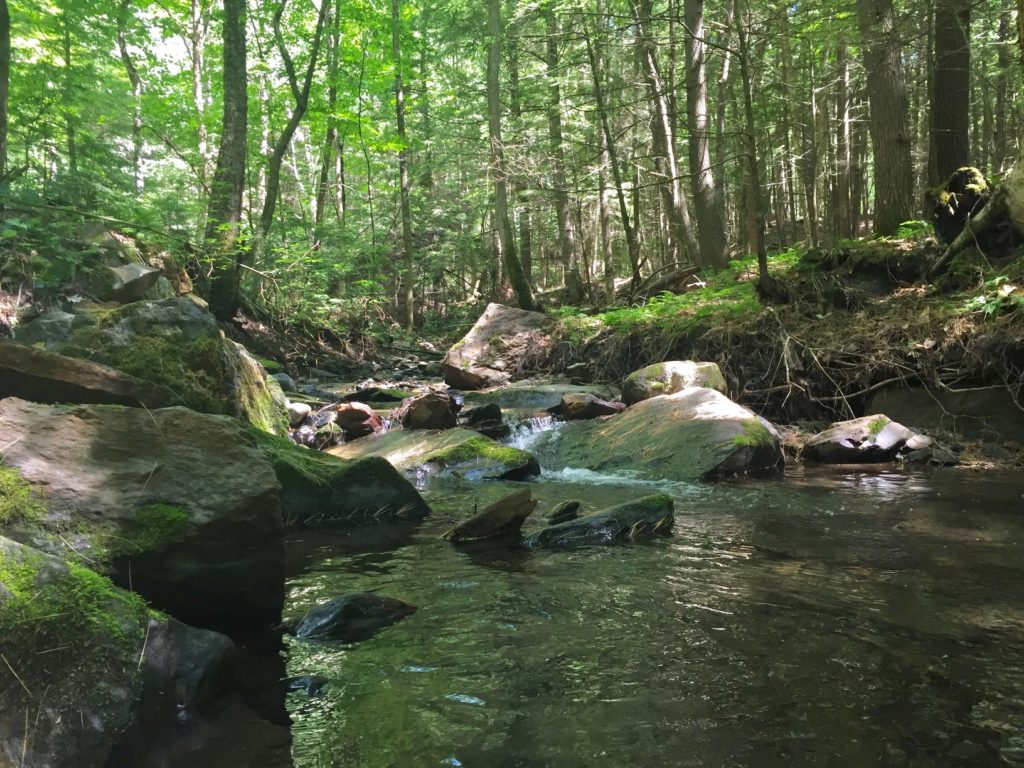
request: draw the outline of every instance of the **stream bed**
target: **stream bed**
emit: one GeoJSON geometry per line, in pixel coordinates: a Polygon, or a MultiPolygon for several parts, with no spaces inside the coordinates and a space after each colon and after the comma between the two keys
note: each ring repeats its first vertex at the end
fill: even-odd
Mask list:
{"type": "Polygon", "coordinates": [[[643,483],[569,470],[526,483],[429,480],[422,489],[434,512],[420,525],[305,532],[292,540],[286,612],[293,615],[341,593],[371,590],[418,605],[416,614],[357,645],[314,643],[286,638],[287,673],[324,675],[330,682],[318,696],[288,695],[293,761],[300,768],[583,766],[1024,766],[1024,484],[1019,473],[796,467],[785,478],[703,485],[643,483]],[[507,547],[458,549],[438,537],[473,511],[526,484],[541,504],[523,530],[530,530],[555,503],[577,497],[588,512],[659,490],[675,498],[674,534],[645,543],[564,551],[529,551],[507,547]]]}

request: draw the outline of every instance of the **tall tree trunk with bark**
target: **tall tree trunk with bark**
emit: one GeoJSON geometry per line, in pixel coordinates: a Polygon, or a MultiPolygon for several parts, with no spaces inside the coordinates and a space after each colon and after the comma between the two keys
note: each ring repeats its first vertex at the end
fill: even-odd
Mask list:
{"type": "Polygon", "coordinates": [[[239,239],[245,178],[247,109],[246,31],[246,0],[224,0],[223,61],[223,92],[224,110],[220,143],[212,184],[207,219],[205,240],[213,261],[208,296],[211,310],[218,319],[226,321],[233,317],[239,306],[239,239]]]}
{"type": "Polygon", "coordinates": [[[11,42],[10,18],[7,0],[0,0],[0,184],[5,179],[7,172],[8,150],[8,111],[10,72],[11,42]]]}
{"type": "Polygon", "coordinates": [[[396,120],[398,139],[401,146],[399,150],[399,185],[404,275],[403,279],[405,291],[405,325],[407,331],[412,332],[415,324],[414,301],[414,267],[412,222],[410,198],[409,152],[407,140],[405,118],[405,91],[402,74],[401,24],[399,0],[392,0],[391,5],[392,37],[392,52],[395,69],[394,85],[396,105],[396,120]]]}
{"type": "Polygon", "coordinates": [[[489,40],[487,70],[487,88],[488,122],[490,145],[490,170],[495,190],[495,223],[498,233],[502,262],[520,307],[529,310],[539,309],[528,276],[524,271],[516,250],[515,239],[508,211],[508,174],[504,154],[501,126],[500,73],[502,34],[500,0],[488,0],[488,32],[489,40]]]}
{"type": "MultiPolygon", "coordinates": [[[[327,202],[330,191],[330,173],[335,164],[335,155],[338,149],[338,129],[336,116],[338,64],[340,37],[341,0],[334,0],[335,6],[329,12],[329,16],[326,22],[330,28],[327,59],[328,79],[327,99],[328,99],[327,127],[320,158],[320,165],[315,206],[314,223],[317,230],[317,240],[326,214],[327,202]]],[[[322,0],[329,4],[332,0],[322,0]]]]}
{"type": "Polygon", "coordinates": [[[141,197],[144,186],[141,164],[142,146],[142,82],[137,69],[130,55],[127,44],[127,25],[131,12],[131,0],[122,0],[117,18],[117,43],[120,56],[132,89],[133,103],[132,142],[132,165],[136,198],[141,197]]]}
{"type": "Polygon", "coordinates": [[[78,158],[76,121],[77,117],[74,113],[74,103],[73,63],[72,61],[73,51],[70,14],[65,6],[61,13],[62,53],[64,61],[63,84],[64,116],[66,140],[69,168],[72,173],[78,173],[78,158]]]}
{"type": "Polygon", "coordinates": [[[700,263],[717,268],[725,267],[727,260],[723,207],[712,166],[710,148],[710,121],[707,101],[708,97],[705,32],[703,20],[704,0],[684,0],[685,25],[687,32],[685,45],[687,112],[689,135],[689,156],[700,252],[700,263]]]}
{"type": "Polygon", "coordinates": [[[204,75],[206,38],[209,20],[206,0],[191,0],[190,9],[189,48],[190,56],[193,106],[196,116],[196,131],[197,149],[199,157],[198,172],[200,185],[205,191],[209,191],[211,160],[206,122],[206,97],[203,79],[204,75]]]}
{"type": "Polygon", "coordinates": [[[936,183],[941,183],[960,167],[972,164],[969,137],[971,115],[970,102],[970,25],[972,4],[970,0],[936,0],[935,13],[935,31],[934,68],[932,102],[932,145],[935,155],[936,183]]]}
{"type": "Polygon", "coordinates": [[[858,16],[870,104],[871,135],[874,160],[875,191],[874,210],[876,234],[895,234],[900,223],[912,218],[914,209],[912,184],[913,172],[906,97],[900,52],[900,43],[892,0],[857,0],[858,16]]]}

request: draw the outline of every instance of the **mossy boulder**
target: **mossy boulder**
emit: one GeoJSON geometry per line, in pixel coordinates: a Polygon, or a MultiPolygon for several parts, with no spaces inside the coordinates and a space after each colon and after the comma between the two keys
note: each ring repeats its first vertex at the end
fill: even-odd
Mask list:
{"type": "Polygon", "coordinates": [[[0,339],[0,398],[11,396],[47,403],[70,403],[116,404],[157,408],[180,404],[180,399],[168,389],[95,362],[63,356],[40,348],[30,347],[0,339]]]}
{"type": "Polygon", "coordinates": [[[705,387],[727,394],[726,382],[717,364],[710,362],[678,361],[666,361],[648,366],[629,374],[623,383],[622,390],[623,402],[631,405],[655,396],[672,394],[689,387],[705,387]]]}
{"type": "Polygon", "coordinates": [[[566,395],[590,395],[605,400],[611,400],[616,394],[610,388],[597,385],[582,386],[563,383],[541,384],[521,382],[504,387],[466,394],[466,407],[482,407],[493,403],[504,409],[545,410],[557,407],[566,395]]]}
{"type": "Polygon", "coordinates": [[[858,463],[873,463],[891,461],[915,435],[913,431],[881,414],[875,414],[845,421],[832,423],[829,428],[813,436],[806,441],[801,454],[804,459],[815,462],[835,464],[858,463]]]}
{"type": "Polygon", "coordinates": [[[652,494],[585,516],[549,525],[527,538],[526,545],[535,548],[566,548],[633,541],[656,535],[665,535],[671,532],[674,522],[674,505],[671,498],[663,494],[652,494]]]}
{"type": "Polygon", "coordinates": [[[447,351],[441,363],[445,380],[448,385],[462,389],[478,389],[505,384],[515,378],[525,357],[530,353],[535,353],[549,344],[553,321],[543,314],[491,303],[468,333],[447,351]]]}
{"type": "MultiPolygon", "coordinates": [[[[161,301],[141,301],[121,306],[88,306],[78,311],[63,337],[49,333],[44,342],[47,349],[65,355],[94,361],[165,388],[176,394],[185,405],[200,412],[235,416],[273,434],[287,435],[288,423],[285,397],[280,387],[242,346],[223,337],[214,316],[187,295],[161,301]]],[[[35,338],[32,329],[38,319],[21,329],[18,340],[35,338]]]]}
{"type": "Polygon", "coordinates": [[[98,768],[107,764],[107,757],[131,726],[165,717],[174,718],[176,705],[190,707],[200,704],[218,689],[235,648],[227,636],[192,628],[151,610],[136,594],[118,589],[104,575],[0,537],[0,639],[5,663],[0,668],[0,765],[19,766],[98,768]]]}
{"type": "Polygon", "coordinates": [[[779,438],[775,430],[749,410],[733,402],[716,390],[691,386],[677,393],[643,400],[620,414],[603,420],[570,422],[560,429],[543,434],[534,445],[534,450],[547,469],[582,468],[603,472],[622,473],[643,479],[689,481],[715,478],[740,473],[771,471],[782,465],[783,457],[779,438]]]}
{"type": "Polygon", "coordinates": [[[282,513],[287,526],[294,527],[339,524],[358,524],[421,519],[429,513],[429,507],[409,481],[385,459],[376,456],[347,460],[326,453],[297,447],[288,440],[252,430],[260,450],[272,465],[281,486],[280,496],[282,513]]]}
{"type": "Polygon", "coordinates": [[[353,459],[379,455],[408,476],[420,478],[433,474],[448,474],[473,480],[498,478],[507,479],[520,479],[539,474],[540,468],[536,458],[528,452],[499,443],[471,430],[457,428],[442,431],[428,430],[395,430],[329,449],[329,453],[342,458],[353,459]]]}
{"type": "Polygon", "coordinates": [[[284,534],[276,475],[247,430],[233,418],[200,414],[182,407],[148,410],[115,406],[54,406],[8,398],[0,401],[0,428],[3,464],[31,489],[30,510],[17,509],[7,514],[4,535],[60,555],[73,555],[108,574],[120,586],[133,588],[158,608],[189,624],[231,632],[269,625],[279,619],[284,593],[284,534]]]}

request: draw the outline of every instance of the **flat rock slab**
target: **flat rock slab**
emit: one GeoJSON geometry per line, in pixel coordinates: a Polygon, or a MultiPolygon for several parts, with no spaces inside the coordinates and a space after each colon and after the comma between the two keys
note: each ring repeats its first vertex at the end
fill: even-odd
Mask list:
{"type": "Polygon", "coordinates": [[[522,361],[527,354],[548,343],[553,321],[543,314],[491,303],[466,336],[450,348],[441,362],[446,384],[461,389],[478,389],[506,384],[513,379],[522,361]]]}
{"type": "Polygon", "coordinates": [[[536,459],[531,453],[498,443],[471,430],[456,428],[448,430],[395,430],[331,448],[326,452],[340,458],[353,459],[380,456],[408,475],[450,474],[469,479],[520,479],[539,474],[540,469],[536,459]]]}
{"type": "Polygon", "coordinates": [[[110,404],[156,408],[181,404],[180,398],[168,389],[98,363],[61,355],[39,348],[31,347],[0,339],[0,398],[15,397],[42,403],[67,403],[110,404]]]}
{"type": "Polygon", "coordinates": [[[69,546],[107,572],[118,585],[134,589],[154,605],[186,623],[230,632],[278,622],[284,595],[284,534],[276,475],[244,426],[230,417],[205,415],[180,407],[151,410],[98,405],[54,406],[7,398],[0,402],[3,465],[13,468],[37,491],[46,508],[44,514],[8,523],[9,535],[62,554],[69,546]]]}
{"type": "Polygon", "coordinates": [[[624,472],[640,479],[686,481],[708,479],[740,473],[768,471],[778,467],[784,462],[778,434],[751,411],[733,402],[715,389],[689,388],[677,393],[644,400],[618,415],[597,421],[571,421],[560,429],[541,435],[532,447],[546,468],[556,470],[568,467],[607,472],[624,472]]]}
{"type": "Polygon", "coordinates": [[[878,463],[892,460],[916,433],[882,414],[875,414],[833,424],[827,429],[809,438],[804,445],[801,455],[806,460],[821,463],[841,464],[848,463],[878,463]]]}

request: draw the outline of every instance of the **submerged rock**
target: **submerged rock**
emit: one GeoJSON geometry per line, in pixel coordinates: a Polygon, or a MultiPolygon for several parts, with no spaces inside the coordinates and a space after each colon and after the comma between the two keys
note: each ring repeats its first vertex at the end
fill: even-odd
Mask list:
{"type": "Polygon", "coordinates": [[[551,320],[543,314],[491,303],[466,336],[450,348],[442,360],[445,381],[449,386],[466,389],[479,389],[508,383],[528,353],[547,345],[551,320]]]}
{"type": "Polygon", "coordinates": [[[532,498],[530,490],[524,489],[498,500],[474,516],[460,523],[454,528],[445,533],[442,538],[455,543],[463,543],[510,537],[518,538],[523,523],[536,507],[538,502],[532,498]]]}
{"type": "Polygon", "coordinates": [[[809,438],[804,445],[801,457],[812,462],[837,464],[850,463],[871,463],[891,461],[914,435],[912,431],[882,414],[875,414],[833,424],[827,429],[809,438]]]}
{"type": "Polygon", "coordinates": [[[326,677],[315,675],[304,675],[287,678],[284,682],[286,692],[302,692],[311,697],[318,695],[325,688],[329,681],[326,677]]]}
{"type": "Polygon", "coordinates": [[[717,364],[709,362],[677,361],[668,361],[648,366],[632,373],[625,379],[622,389],[622,396],[625,403],[632,405],[655,396],[673,394],[689,387],[702,387],[716,390],[723,394],[727,394],[726,382],[717,364]]]}
{"type": "Polygon", "coordinates": [[[551,525],[531,535],[526,541],[527,546],[538,548],[567,548],[632,540],[653,535],[670,533],[674,523],[674,506],[671,498],[663,494],[652,494],[590,515],[551,525]]]}
{"type": "Polygon", "coordinates": [[[106,766],[108,756],[130,726],[172,713],[175,705],[194,706],[202,703],[219,690],[234,652],[233,643],[223,635],[186,626],[166,616],[152,612],[137,595],[115,588],[108,579],[94,572],[0,537],[0,634],[6,663],[0,669],[0,765],[91,768],[106,766]]]}
{"type": "Polygon", "coordinates": [[[429,513],[428,505],[405,477],[384,459],[372,456],[344,460],[326,452],[312,451],[296,447],[290,441],[252,430],[259,449],[270,462],[281,486],[280,495],[281,512],[287,527],[304,527],[343,524],[358,524],[421,519],[429,513]]]}
{"type": "Polygon", "coordinates": [[[747,409],[731,401],[715,389],[689,388],[678,393],[647,399],[606,420],[569,422],[559,430],[540,435],[533,448],[548,469],[569,467],[608,472],[630,472],[643,479],[688,481],[714,478],[740,473],[773,470],[782,465],[783,457],[778,435],[773,428],[747,409]]]}
{"type": "Polygon", "coordinates": [[[170,390],[98,363],[57,354],[40,348],[30,347],[0,339],[0,399],[11,396],[43,403],[70,403],[111,404],[157,408],[180,404],[180,399],[170,390]]]}
{"type": "Polygon", "coordinates": [[[391,415],[392,420],[399,423],[406,429],[448,429],[456,426],[457,419],[455,403],[448,394],[441,392],[430,392],[423,395],[407,399],[391,415]]]}
{"type": "Polygon", "coordinates": [[[450,474],[469,479],[522,479],[540,473],[540,467],[535,457],[526,451],[500,444],[471,430],[456,428],[442,431],[422,430],[409,431],[395,430],[362,440],[329,449],[328,453],[347,459],[380,456],[405,473],[415,476],[424,473],[450,474]]]}
{"type": "Polygon", "coordinates": [[[70,548],[110,575],[118,585],[133,589],[160,609],[187,623],[227,631],[271,625],[279,619],[284,593],[284,533],[276,479],[272,467],[254,447],[248,431],[232,418],[200,414],[181,407],[147,410],[114,406],[53,406],[6,398],[0,402],[0,429],[5,467],[16,473],[37,502],[27,509],[15,509],[0,520],[9,536],[60,555],[70,548]]]}
{"type": "Polygon", "coordinates": [[[546,518],[548,525],[553,525],[577,519],[579,516],[579,511],[582,505],[580,501],[576,500],[569,500],[559,504],[550,512],[546,518]]]}
{"type": "Polygon", "coordinates": [[[355,593],[336,598],[312,609],[299,620],[295,629],[296,637],[312,640],[326,640],[350,643],[368,639],[381,629],[398,622],[416,611],[416,607],[397,599],[366,593],[355,593]]]}

